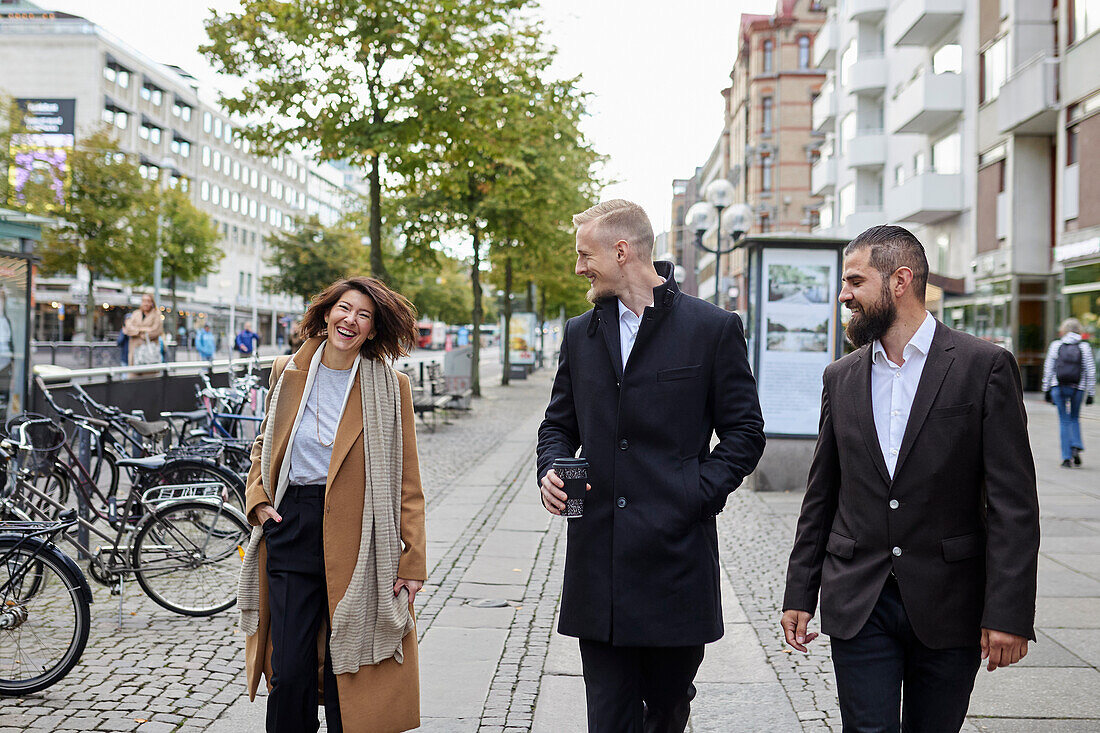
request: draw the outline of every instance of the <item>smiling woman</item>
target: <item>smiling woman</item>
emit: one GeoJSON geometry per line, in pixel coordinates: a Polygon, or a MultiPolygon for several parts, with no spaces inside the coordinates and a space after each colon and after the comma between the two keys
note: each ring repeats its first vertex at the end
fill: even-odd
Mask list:
{"type": "Polygon", "coordinates": [[[426,578],[424,500],[420,482],[410,382],[392,368],[392,360],[411,351],[417,337],[415,310],[408,300],[373,278],[358,277],[338,281],[314,298],[299,328],[305,340],[292,357],[280,357],[273,365],[266,417],[253,450],[247,492],[247,514],[254,528],[243,562],[238,599],[246,642],[246,665],[250,695],[254,697],[262,674],[268,679],[267,726],[268,731],[315,731],[318,727],[318,673],[321,669],[328,730],[380,733],[402,731],[419,726],[419,681],[413,600],[426,578]]]}

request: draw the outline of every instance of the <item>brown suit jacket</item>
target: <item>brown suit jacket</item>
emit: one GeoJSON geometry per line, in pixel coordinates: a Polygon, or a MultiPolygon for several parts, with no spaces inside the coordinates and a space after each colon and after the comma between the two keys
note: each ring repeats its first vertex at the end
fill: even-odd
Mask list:
{"type": "Polygon", "coordinates": [[[977,644],[982,627],[1033,638],[1039,529],[1036,482],[1017,363],[1009,351],[938,323],[916,394],[892,481],[880,450],[871,403],[871,353],[868,345],[830,365],[825,369],[819,436],[788,567],[784,608],[814,612],[820,588],[822,632],[843,639],[852,638],[866,623],[890,570],[896,575],[907,614],[918,639],[931,648],[944,648],[977,644]]]}

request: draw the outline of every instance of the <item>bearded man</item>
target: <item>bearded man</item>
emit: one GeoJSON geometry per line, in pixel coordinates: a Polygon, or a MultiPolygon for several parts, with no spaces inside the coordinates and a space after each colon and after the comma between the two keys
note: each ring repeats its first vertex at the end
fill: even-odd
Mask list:
{"type": "Polygon", "coordinates": [[[538,437],[537,476],[545,509],[559,516],[567,498],[553,460],[580,454],[588,460],[590,486],[581,517],[568,519],[567,553],[558,632],[579,638],[590,733],[683,733],[688,721],[694,678],[707,644],[723,634],[715,515],[722,511],[728,496],[754,468],[764,448],[763,422],[739,316],[677,290],[671,263],[652,261],[653,235],[651,221],[640,206],[623,200],[611,200],[576,215],[576,274],[589,280],[592,310],[567,322],[551,397],[538,437]]]}
{"type": "Polygon", "coordinates": [[[981,658],[990,671],[1019,662],[1033,639],[1039,530],[1036,483],[1017,364],[1009,351],[942,325],[924,308],[928,266],[923,247],[909,231],[899,226],[878,226],[863,232],[846,247],[840,301],[853,312],[846,334],[857,350],[825,368],[818,441],[789,563],[781,624],[788,644],[801,652],[818,634],[806,630],[820,595],[822,632],[829,635],[845,733],[887,732],[944,733],[962,728],[981,658]]]}

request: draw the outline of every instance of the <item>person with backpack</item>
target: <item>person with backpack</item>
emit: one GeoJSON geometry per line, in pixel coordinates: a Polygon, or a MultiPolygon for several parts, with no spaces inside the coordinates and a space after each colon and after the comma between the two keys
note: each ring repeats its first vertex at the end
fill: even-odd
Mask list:
{"type": "Polygon", "coordinates": [[[1046,400],[1054,404],[1059,415],[1062,467],[1080,466],[1083,447],[1079,418],[1082,400],[1090,406],[1094,401],[1096,380],[1096,365],[1091,347],[1081,336],[1083,329],[1080,321],[1075,318],[1068,318],[1059,327],[1059,338],[1051,343],[1045,360],[1042,387],[1046,400]]]}

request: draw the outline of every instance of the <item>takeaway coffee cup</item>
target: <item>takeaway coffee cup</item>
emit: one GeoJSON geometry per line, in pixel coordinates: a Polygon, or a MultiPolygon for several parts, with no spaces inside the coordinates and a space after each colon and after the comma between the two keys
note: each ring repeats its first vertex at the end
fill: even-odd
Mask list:
{"type": "Polygon", "coordinates": [[[583,516],[584,502],[588,477],[588,461],[583,458],[559,458],[554,461],[553,468],[564,483],[564,489],[567,495],[566,505],[561,515],[570,518],[575,518],[583,516]]]}

